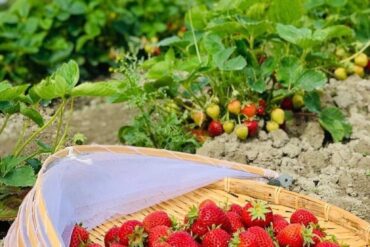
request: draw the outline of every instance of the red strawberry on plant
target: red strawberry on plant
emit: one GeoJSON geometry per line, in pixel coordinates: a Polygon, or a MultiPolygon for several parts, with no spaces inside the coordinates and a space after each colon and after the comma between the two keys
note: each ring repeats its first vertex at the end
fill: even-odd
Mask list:
{"type": "Polygon", "coordinates": [[[229,209],[228,212],[234,212],[241,216],[243,209],[240,205],[234,203],[232,204],[231,204],[229,209]]]}
{"type": "Polygon", "coordinates": [[[241,109],[241,104],[239,100],[233,99],[235,100],[233,100],[228,104],[227,108],[230,113],[237,115],[240,113],[241,109]]]}
{"type": "Polygon", "coordinates": [[[259,106],[256,111],[256,114],[261,117],[265,115],[265,108],[261,106],[259,106]]]}
{"type": "Polygon", "coordinates": [[[311,212],[305,209],[298,209],[291,215],[290,219],[290,223],[299,223],[304,225],[307,226],[311,223],[313,224],[317,224],[318,222],[318,220],[315,215],[311,212]]]}
{"type": "Polygon", "coordinates": [[[70,245],[68,246],[73,247],[79,247],[82,245],[86,245],[88,242],[89,238],[89,234],[87,230],[83,227],[80,225],[78,225],[76,224],[73,229],[71,236],[70,245]]]}
{"type": "Polygon", "coordinates": [[[267,104],[265,100],[263,99],[259,99],[259,106],[265,108],[267,107],[267,104]]]}
{"type": "Polygon", "coordinates": [[[184,231],[180,231],[173,233],[168,237],[167,242],[171,247],[198,247],[198,243],[192,238],[190,234],[184,231]]]}
{"type": "Polygon", "coordinates": [[[217,229],[212,230],[205,234],[203,239],[202,242],[202,247],[228,247],[228,242],[230,241],[231,237],[231,235],[225,231],[221,229],[217,228],[217,229]]]}
{"type": "Polygon", "coordinates": [[[325,241],[326,242],[322,242],[316,245],[315,247],[339,247],[341,246],[333,242],[325,241]]]}
{"type": "Polygon", "coordinates": [[[149,214],[144,218],[143,223],[143,224],[145,231],[149,232],[154,227],[162,225],[170,227],[172,226],[172,223],[170,218],[166,212],[162,211],[156,211],[149,214]]]}
{"type": "Polygon", "coordinates": [[[244,123],[248,128],[248,134],[251,136],[256,136],[258,132],[259,127],[258,122],[259,121],[253,120],[251,121],[245,121],[244,123]]]}
{"type": "Polygon", "coordinates": [[[163,242],[169,236],[171,232],[169,227],[167,226],[162,225],[154,227],[149,231],[148,238],[148,246],[150,247],[154,247],[157,245],[158,245],[163,242]]]}
{"type": "Polygon", "coordinates": [[[289,223],[289,222],[283,218],[284,217],[278,214],[274,214],[273,217],[273,230],[275,235],[276,235],[283,229],[290,224],[289,223]]]}
{"type": "Polygon", "coordinates": [[[139,245],[143,243],[146,237],[146,233],[145,235],[144,230],[143,224],[139,221],[135,220],[129,220],[125,222],[124,222],[120,228],[119,235],[120,240],[120,244],[127,246],[132,245],[137,246],[135,245],[139,245]]]}
{"type": "Polygon", "coordinates": [[[254,103],[251,103],[246,105],[242,108],[241,113],[249,118],[253,118],[256,114],[257,107],[256,106],[254,103]]]}
{"type": "Polygon", "coordinates": [[[247,227],[258,226],[262,227],[263,228],[267,227],[272,223],[273,219],[273,215],[271,207],[268,206],[266,202],[259,200],[255,200],[257,201],[248,202],[244,207],[242,213],[242,219],[244,223],[247,227]]]}
{"type": "MultiPolygon", "coordinates": [[[[254,235],[255,241],[258,247],[274,247],[274,245],[273,241],[269,235],[266,231],[266,230],[258,226],[255,226],[251,227],[246,231],[254,235]]],[[[289,247],[294,247],[292,246],[291,246],[289,247]]]]}
{"type": "Polygon", "coordinates": [[[291,224],[282,229],[276,237],[278,242],[281,247],[296,247],[309,246],[309,245],[314,243],[312,239],[312,229],[309,229],[304,226],[300,224],[291,224]]]}
{"type": "Polygon", "coordinates": [[[227,223],[229,229],[226,229],[226,226],[225,229],[230,233],[234,233],[243,228],[244,226],[240,215],[234,212],[226,212],[226,217],[229,223],[228,225],[227,223]]]}
{"type": "Polygon", "coordinates": [[[114,243],[119,243],[119,234],[120,228],[118,227],[113,227],[105,234],[104,241],[105,247],[109,247],[114,243]]]}
{"type": "Polygon", "coordinates": [[[287,110],[292,110],[293,108],[293,102],[291,98],[285,98],[281,101],[280,105],[282,109],[287,110]]]}
{"type": "Polygon", "coordinates": [[[221,135],[223,132],[223,127],[221,122],[216,120],[212,120],[208,127],[208,132],[211,137],[213,137],[221,135]]]}

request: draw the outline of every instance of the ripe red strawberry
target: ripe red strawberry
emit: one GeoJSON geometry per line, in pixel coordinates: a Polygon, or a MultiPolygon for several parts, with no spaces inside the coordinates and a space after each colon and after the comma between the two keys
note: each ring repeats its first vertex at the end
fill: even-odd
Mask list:
{"type": "Polygon", "coordinates": [[[290,223],[295,224],[293,223],[298,223],[302,224],[306,226],[310,224],[310,223],[315,224],[319,223],[318,222],[318,220],[315,215],[311,212],[305,209],[298,209],[292,214],[290,219],[290,223]]]}
{"type": "Polygon", "coordinates": [[[316,245],[315,247],[340,247],[339,245],[333,242],[325,241],[326,242],[322,242],[316,245]]]}
{"type": "Polygon", "coordinates": [[[190,234],[184,231],[181,231],[173,233],[168,237],[167,242],[172,247],[198,247],[198,243],[192,238],[190,234]]]}
{"type": "Polygon", "coordinates": [[[221,122],[216,120],[212,120],[208,127],[208,132],[211,137],[213,137],[221,135],[223,132],[223,127],[221,122]]]}
{"type": "Polygon", "coordinates": [[[276,237],[278,242],[281,247],[296,247],[309,246],[309,245],[314,243],[312,239],[312,229],[313,228],[309,229],[300,224],[295,223],[297,224],[291,224],[287,226],[282,230],[279,233],[276,237]]]}
{"type": "Polygon", "coordinates": [[[111,244],[109,247],[125,247],[127,246],[116,243],[111,244]]]}
{"type": "Polygon", "coordinates": [[[209,199],[207,199],[203,201],[199,204],[199,209],[203,209],[202,208],[210,205],[217,206],[217,204],[213,201],[209,199]]]}
{"type": "MultiPolygon", "coordinates": [[[[255,239],[255,241],[258,247],[274,247],[274,245],[273,241],[269,235],[266,231],[266,230],[258,226],[255,226],[251,227],[246,231],[254,235],[255,239]]],[[[294,246],[289,246],[292,247],[294,246]]]]}
{"type": "Polygon", "coordinates": [[[282,109],[287,110],[292,110],[293,108],[293,102],[291,98],[284,98],[281,103],[280,106],[282,109]]]}
{"type": "Polygon", "coordinates": [[[229,222],[230,223],[226,225],[229,225],[228,230],[225,226],[224,228],[227,232],[232,233],[234,233],[243,228],[244,226],[240,215],[234,212],[226,212],[226,217],[229,222]]]}
{"type": "Polygon", "coordinates": [[[239,100],[233,99],[235,100],[233,100],[228,104],[227,108],[230,113],[237,115],[240,113],[241,109],[241,104],[239,100]]]}
{"type": "Polygon", "coordinates": [[[241,113],[249,118],[253,118],[256,114],[256,112],[257,108],[255,104],[251,103],[246,105],[242,108],[241,113]]]}
{"type": "Polygon", "coordinates": [[[255,226],[259,226],[263,228],[267,227],[271,224],[273,219],[273,215],[271,207],[268,206],[266,202],[259,200],[257,200],[252,202],[248,202],[244,207],[242,213],[242,219],[244,223],[247,227],[255,226]]]}
{"type": "Polygon", "coordinates": [[[314,246],[318,246],[316,245],[319,244],[321,241],[322,243],[323,238],[326,237],[326,233],[319,229],[313,229],[313,236],[314,246]]]}
{"type": "Polygon", "coordinates": [[[233,203],[232,205],[231,203],[229,210],[227,211],[231,212],[234,212],[240,215],[241,216],[243,209],[240,205],[233,203]]]}
{"type": "Polygon", "coordinates": [[[265,100],[263,99],[259,99],[259,106],[265,108],[266,108],[267,104],[265,100]]]}
{"type": "Polygon", "coordinates": [[[248,128],[248,135],[252,136],[256,136],[258,132],[259,127],[258,122],[259,121],[253,120],[251,121],[245,121],[244,123],[248,128]]]}
{"type": "Polygon", "coordinates": [[[119,234],[120,228],[118,227],[112,227],[105,235],[104,239],[104,243],[105,247],[109,247],[114,243],[119,243],[119,234]]]}
{"type": "Polygon", "coordinates": [[[289,225],[289,223],[288,221],[284,219],[284,217],[278,214],[274,214],[273,217],[273,226],[274,234],[276,235],[283,229],[287,226],[289,225]]]}
{"type": "Polygon", "coordinates": [[[158,243],[160,243],[164,242],[164,238],[165,239],[169,236],[170,232],[170,228],[168,226],[162,225],[161,226],[157,226],[152,228],[149,232],[148,237],[148,245],[149,247],[153,247],[160,244],[158,243]]]}
{"type": "Polygon", "coordinates": [[[203,239],[202,242],[202,247],[228,247],[228,244],[231,238],[231,235],[225,231],[221,229],[217,228],[217,229],[212,230],[205,234],[203,239]]]}
{"type": "Polygon", "coordinates": [[[143,223],[143,224],[145,231],[149,232],[153,227],[157,226],[162,225],[170,227],[172,226],[172,223],[170,218],[166,212],[162,211],[156,211],[149,214],[144,218],[143,223]]]}
{"type": "Polygon", "coordinates": [[[70,245],[68,246],[73,247],[79,247],[82,245],[88,244],[87,243],[89,239],[89,234],[85,228],[80,225],[78,225],[76,224],[73,229],[71,236],[70,245]]]}
{"type": "Polygon", "coordinates": [[[259,106],[256,111],[256,114],[261,117],[265,115],[265,107],[259,106]]]}
{"type": "Polygon", "coordinates": [[[146,235],[144,232],[143,224],[140,222],[136,220],[129,220],[125,222],[124,222],[120,228],[119,232],[120,244],[127,246],[131,245],[135,245],[135,246],[143,243],[145,239],[146,235]]]}
{"type": "Polygon", "coordinates": [[[254,234],[250,232],[246,231],[239,233],[239,235],[235,234],[231,242],[230,243],[230,247],[257,247],[260,245],[257,245],[256,240],[256,238],[254,234]]]}
{"type": "Polygon", "coordinates": [[[87,247],[103,247],[99,244],[95,243],[91,243],[86,246],[87,247]]]}

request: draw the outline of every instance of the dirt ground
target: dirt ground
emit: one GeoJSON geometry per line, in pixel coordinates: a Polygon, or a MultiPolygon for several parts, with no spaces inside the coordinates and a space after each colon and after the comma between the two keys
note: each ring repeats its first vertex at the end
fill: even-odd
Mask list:
{"type": "Polygon", "coordinates": [[[353,126],[353,133],[349,141],[345,143],[326,143],[325,133],[315,119],[304,119],[298,117],[287,125],[286,131],[279,130],[269,134],[261,130],[259,136],[246,142],[239,142],[234,135],[223,135],[207,142],[196,153],[222,159],[230,160],[275,170],[292,176],[294,181],[290,189],[294,191],[318,198],[343,208],[368,221],[370,220],[370,101],[370,81],[355,77],[351,77],[345,81],[337,81],[332,79],[323,92],[326,104],[336,105],[344,109],[349,120],[353,126]]]}

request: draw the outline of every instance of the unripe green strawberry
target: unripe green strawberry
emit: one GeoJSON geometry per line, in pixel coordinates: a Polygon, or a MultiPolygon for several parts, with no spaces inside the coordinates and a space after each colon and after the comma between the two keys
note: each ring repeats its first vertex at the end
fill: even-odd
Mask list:
{"type": "Polygon", "coordinates": [[[352,67],[354,73],[360,77],[363,77],[364,75],[364,68],[360,66],[356,65],[354,65],[353,68],[352,67]]]}
{"type": "Polygon", "coordinates": [[[346,50],[344,48],[340,47],[338,48],[337,48],[335,53],[336,55],[337,56],[341,58],[345,57],[347,54],[346,55],[346,50]]]}
{"type": "Polygon", "coordinates": [[[284,123],[285,119],[285,113],[282,109],[278,108],[277,108],[273,110],[270,115],[272,121],[273,121],[280,125],[284,123]]]}
{"type": "Polygon", "coordinates": [[[220,108],[219,106],[215,104],[213,104],[209,105],[206,109],[206,112],[208,116],[212,118],[214,120],[218,119],[218,118],[220,114],[220,108]]]}
{"type": "Polygon", "coordinates": [[[227,106],[229,112],[233,114],[238,115],[240,113],[241,109],[241,104],[239,100],[233,100],[228,104],[228,108],[227,106]]]}
{"type": "Polygon", "coordinates": [[[366,54],[362,53],[358,54],[355,58],[355,60],[354,60],[356,65],[363,67],[365,67],[366,66],[368,62],[368,58],[366,54]]]}
{"type": "Polygon", "coordinates": [[[272,121],[268,121],[266,124],[266,128],[268,132],[271,132],[279,129],[279,126],[276,122],[272,121]]]}
{"type": "Polygon", "coordinates": [[[191,117],[196,125],[200,127],[202,125],[206,118],[206,115],[201,111],[194,111],[191,113],[191,117]]]}
{"type": "Polygon", "coordinates": [[[224,121],[223,127],[224,131],[228,134],[232,133],[232,132],[234,129],[235,125],[233,121],[226,121],[225,123],[224,121]]]}
{"type": "Polygon", "coordinates": [[[246,139],[248,136],[248,130],[247,126],[243,125],[245,124],[241,124],[237,126],[236,125],[235,132],[237,136],[240,140],[246,140],[246,139]]]}
{"type": "Polygon", "coordinates": [[[335,76],[335,78],[338,80],[343,80],[347,79],[348,76],[347,75],[346,69],[342,67],[337,68],[334,72],[335,76]]]}
{"type": "Polygon", "coordinates": [[[295,109],[299,109],[303,107],[304,105],[304,99],[302,95],[298,93],[294,94],[294,95],[292,99],[293,105],[293,106],[295,109]]]}

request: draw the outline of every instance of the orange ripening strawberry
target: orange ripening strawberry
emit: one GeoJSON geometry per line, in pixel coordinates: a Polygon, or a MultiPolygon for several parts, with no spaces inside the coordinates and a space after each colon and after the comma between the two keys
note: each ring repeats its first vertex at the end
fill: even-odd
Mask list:
{"type": "Polygon", "coordinates": [[[228,223],[226,227],[224,227],[225,230],[230,233],[234,233],[240,230],[241,228],[242,230],[244,226],[240,215],[234,212],[226,212],[226,217],[229,223],[228,223]]]}
{"type": "Polygon", "coordinates": [[[179,231],[171,234],[168,238],[166,242],[172,247],[198,247],[198,243],[192,238],[190,234],[184,231],[179,231]]]}
{"type": "Polygon", "coordinates": [[[255,241],[258,247],[274,247],[274,245],[273,241],[269,235],[266,231],[266,230],[258,226],[255,226],[251,227],[246,231],[254,235],[255,241]]]}
{"type": "Polygon", "coordinates": [[[241,110],[241,113],[249,118],[253,118],[256,114],[257,108],[255,104],[253,103],[245,105],[241,110]]]}
{"type": "Polygon", "coordinates": [[[134,245],[138,245],[142,244],[145,240],[146,235],[144,232],[143,224],[139,221],[135,220],[129,220],[125,222],[124,222],[120,228],[119,235],[120,240],[120,244],[124,245],[125,246],[134,245]]]}
{"type": "Polygon", "coordinates": [[[148,232],[154,227],[162,225],[170,227],[172,226],[172,223],[170,218],[166,212],[162,211],[156,211],[149,214],[144,218],[143,222],[144,230],[148,232]]]}
{"type": "Polygon", "coordinates": [[[273,217],[273,230],[275,235],[276,235],[283,229],[290,224],[289,223],[289,222],[283,218],[284,217],[278,214],[274,214],[273,217]]]}
{"type": "Polygon", "coordinates": [[[313,224],[317,224],[318,222],[318,220],[315,215],[311,212],[305,209],[298,209],[291,215],[290,222],[290,223],[294,224],[295,223],[299,223],[304,225],[307,226],[311,223],[313,224]]]}
{"type": "Polygon", "coordinates": [[[220,135],[224,132],[223,127],[221,122],[216,120],[212,120],[208,127],[208,132],[211,137],[219,136],[220,135]]]}
{"type": "Polygon", "coordinates": [[[229,210],[227,211],[231,212],[234,212],[240,215],[241,216],[243,209],[240,205],[233,203],[232,205],[231,203],[229,210]]]}
{"type": "Polygon", "coordinates": [[[149,231],[148,236],[148,245],[149,247],[153,247],[160,244],[161,243],[170,235],[171,231],[169,227],[164,225],[161,225],[159,226],[154,227],[149,231]]]}
{"type": "Polygon", "coordinates": [[[108,230],[108,231],[105,235],[104,239],[104,243],[105,247],[109,247],[114,243],[119,243],[119,234],[120,228],[118,227],[112,227],[112,228],[108,230]]]}
{"type": "Polygon", "coordinates": [[[242,213],[242,219],[244,223],[247,227],[255,226],[259,226],[263,228],[268,227],[272,223],[273,217],[273,213],[271,207],[268,206],[266,202],[259,200],[255,200],[257,201],[248,202],[244,207],[242,213]]]}
{"type": "Polygon", "coordinates": [[[239,100],[233,99],[235,100],[230,101],[230,102],[227,107],[228,111],[233,114],[238,115],[240,113],[241,109],[241,104],[239,100]]]}
{"type": "Polygon", "coordinates": [[[217,229],[212,230],[205,234],[203,239],[202,242],[202,247],[228,247],[228,244],[231,238],[231,235],[225,231],[221,229],[217,228],[217,229]]]}
{"type": "Polygon", "coordinates": [[[73,229],[70,242],[70,247],[79,247],[87,244],[89,239],[89,234],[88,232],[85,228],[80,225],[78,225],[76,224],[73,229]]]}
{"type": "Polygon", "coordinates": [[[312,239],[312,228],[310,229],[306,228],[305,226],[301,224],[295,223],[296,224],[291,224],[287,226],[282,230],[279,233],[276,237],[277,240],[280,246],[281,247],[296,247],[309,246],[314,243],[312,239]]]}
{"type": "Polygon", "coordinates": [[[260,245],[257,245],[256,240],[256,238],[254,234],[250,232],[246,231],[244,231],[239,234],[235,234],[229,245],[231,247],[257,247],[260,245]]]}
{"type": "Polygon", "coordinates": [[[326,242],[322,242],[316,245],[315,247],[339,247],[341,246],[333,242],[325,241],[326,242]]]}

